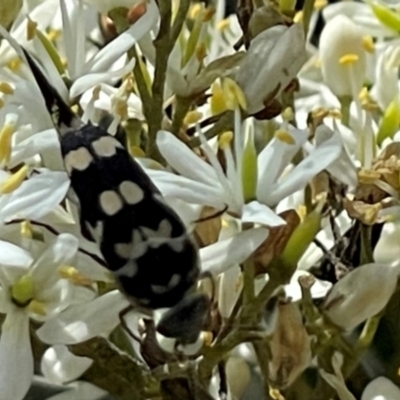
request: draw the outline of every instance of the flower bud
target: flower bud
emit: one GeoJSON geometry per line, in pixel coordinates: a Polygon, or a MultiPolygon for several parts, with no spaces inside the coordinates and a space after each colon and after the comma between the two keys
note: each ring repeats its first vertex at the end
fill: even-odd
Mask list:
{"type": "Polygon", "coordinates": [[[339,97],[348,96],[356,96],[361,89],[366,75],[366,58],[365,51],[363,47],[363,32],[347,17],[342,15],[338,15],[327,23],[321,34],[320,41],[320,58],[323,78],[325,82],[334,94],[339,97]]]}
{"type": "Polygon", "coordinates": [[[326,299],[322,307],[325,315],[336,325],[346,330],[351,330],[369,318],[379,313],[385,307],[396,288],[398,276],[398,270],[385,264],[370,263],[359,267],[352,271],[335,284],[326,299]]]}
{"type": "Polygon", "coordinates": [[[279,314],[276,328],[270,341],[271,353],[271,359],[269,363],[270,380],[280,388],[286,388],[310,365],[312,357],[310,343],[310,338],[307,333],[302,321],[302,315],[297,305],[293,303],[279,305],[279,314]]]}

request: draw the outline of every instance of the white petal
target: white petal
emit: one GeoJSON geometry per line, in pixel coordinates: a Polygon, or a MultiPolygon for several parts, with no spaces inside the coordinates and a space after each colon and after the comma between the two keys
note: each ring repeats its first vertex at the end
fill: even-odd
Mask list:
{"type": "Polygon", "coordinates": [[[33,266],[33,271],[32,278],[34,279],[35,285],[42,288],[51,284],[59,277],[58,272],[58,268],[63,265],[69,265],[74,257],[78,249],[78,241],[76,237],[68,233],[64,233],[57,236],[55,240],[48,247],[41,256],[35,263],[33,266]]]}
{"type": "Polygon", "coordinates": [[[224,194],[222,188],[218,187],[214,187],[171,173],[146,169],[146,172],[163,194],[165,197],[175,197],[192,204],[197,204],[213,206],[219,209],[223,209],[225,205],[224,200],[224,194]]]}
{"type": "Polygon", "coordinates": [[[44,131],[37,133],[22,141],[13,147],[12,154],[9,166],[11,168],[17,165],[23,161],[43,151],[48,150],[57,151],[60,147],[56,131],[55,129],[49,129],[44,131]]]}
{"type": "Polygon", "coordinates": [[[266,239],[268,237],[269,231],[263,228],[259,228],[255,229],[251,229],[240,233],[231,238],[218,242],[204,248],[200,249],[201,267],[202,271],[209,271],[214,274],[218,274],[224,272],[234,265],[239,264],[248,258],[266,239]]]}
{"type": "Polygon", "coordinates": [[[361,400],[395,400],[400,399],[400,388],[393,383],[392,381],[385,377],[382,376],[375,379],[368,384],[365,389],[362,395],[361,400]]]}
{"type": "Polygon", "coordinates": [[[120,35],[101,50],[85,65],[85,72],[100,72],[107,71],[114,62],[118,59],[136,43],[142,37],[154,27],[158,19],[159,14],[158,7],[153,0],[147,3],[147,12],[134,24],[126,31],[120,35]]]}
{"type": "Polygon", "coordinates": [[[0,202],[1,211],[0,212],[0,219],[7,221],[16,218],[31,219],[35,220],[39,219],[47,214],[51,211],[63,200],[66,195],[70,182],[66,173],[62,172],[55,172],[47,171],[34,176],[22,183],[22,185],[8,196],[3,196],[0,202]]]}
{"type": "Polygon", "coordinates": [[[308,182],[317,174],[328,167],[328,166],[340,156],[342,149],[341,143],[339,138],[335,133],[330,139],[326,141],[301,162],[285,177],[279,182],[270,188],[271,192],[268,198],[267,204],[274,205],[287,196],[305,187],[308,182]]]}
{"type": "Polygon", "coordinates": [[[27,392],[31,384],[33,376],[33,357],[31,347],[29,332],[29,318],[24,312],[18,311],[7,314],[6,318],[2,326],[0,342],[0,400],[22,400],[27,392]]]}
{"type": "Polygon", "coordinates": [[[252,201],[244,206],[241,220],[244,222],[250,222],[265,225],[270,227],[277,226],[285,225],[287,223],[267,206],[256,201],[252,201]]]}
{"type": "Polygon", "coordinates": [[[223,318],[229,318],[230,315],[235,304],[239,297],[242,286],[241,271],[239,266],[236,265],[222,274],[219,286],[218,294],[218,306],[220,313],[223,318]]]}
{"type": "Polygon", "coordinates": [[[71,307],[54,318],[49,319],[37,332],[38,336],[44,343],[53,344],[76,344],[90,339],[96,336],[102,336],[107,335],[119,324],[119,312],[129,305],[128,302],[119,291],[113,291],[105,294],[88,303],[71,307]]]}
{"type": "MultiPolygon", "coordinates": [[[[297,270],[293,275],[291,279],[289,284],[285,285],[284,289],[287,297],[291,298],[293,302],[299,301],[302,297],[300,285],[298,281],[299,277],[304,276],[311,276],[311,274],[305,271],[297,270]]],[[[333,283],[315,278],[315,282],[311,288],[311,294],[313,298],[321,298],[325,297],[331,288],[333,283]]]]}
{"type": "Polygon", "coordinates": [[[55,345],[46,350],[41,361],[41,370],[45,377],[47,379],[51,382],[57,384],[63,384],[77,379],[90,367],[93,362],[94,361],[86,357],[78,357],[71,353],[65,345],[55,345]]]}
{"type": "Polygon", "coordinates": [[[135,59],[131,59],[126,65],[119,69],[114,71],[101,72],[95,73],[90,73],[78,78],[72,85],[70,89],[70,97],[73,98],[78,96],[87,90],[94,87],[100,83],[109,82],[114,78],[119,78],[131,71],[132,71],[135,63],[135,59]]]}
{"type": "Polygon", "coordinates": [[[211,165],[207,163],[198,156],[187,146],[175,136],[169,132],[165,131],[159,131],[157,135],[157,145],[161,154],[166,160],[170,166],[180,174],[189,178],[212,186],[219,183],[215,172],[211,165]]]}
{"type": "Polygon", "coordinates": [[[27,267],[31,264],[33,260],[30,254],[25,250],[11,243],[1,240],[0,241],[0,264],[5,265],[20,267],[27,267]]]}

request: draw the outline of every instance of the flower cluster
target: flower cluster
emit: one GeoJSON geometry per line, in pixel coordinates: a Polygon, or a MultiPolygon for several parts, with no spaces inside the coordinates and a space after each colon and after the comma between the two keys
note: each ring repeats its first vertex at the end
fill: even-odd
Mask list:
{"type": "MultiPolygon", "coordinates": [[[[0,358],[0,400],[23,400],[39,378],[64,393],[41,395],[43,399],[99,399],[108,396],[124,399],[329,399],[400,399],[398,371],[400,235],[400,6],[393,0],[327,2],[306,0],[300,11],[292,1],[238,1],[235,14],[226,15],[230,1],[150,0],[20,0],[15,2],[0,1],[0,358]],[[200,277],[189,292],[203,295],[206,317],[198,321],[196,305],[183,310],[139,308],[112,273],[117,267],[105,262],[101,247],[88,236],[79,196],[71,189],[70,170],[59,147],[63,131],[77,128],[60,124],[59,109],[54,109],[30,63],[36,63],[47,83],[83,124],[102,128],[134,160],[162,194],[153,196],[175,211],[198,251],[200,277]],[[175,336],[158,328],[172,315],[169,325],[175,336]]],[[[172,227],[160,223],[158,231],[147,230],[148,247],[162,246],[152,236],[171,234],[172,227]]],[[[128,258],[143,250],[142,238],[132,235],[128,258]]],[[[86,169],[86,159],[79,159],[81,147],[74,152],[76,169],[86,169]]],[[[161,271],[174,267],[169,259],[157,258],[161,271]]],[[[101,171],[105,183],[109,171],[101,171]]],[[[101,240],[102,227],[95,229],[101,240]]]]}

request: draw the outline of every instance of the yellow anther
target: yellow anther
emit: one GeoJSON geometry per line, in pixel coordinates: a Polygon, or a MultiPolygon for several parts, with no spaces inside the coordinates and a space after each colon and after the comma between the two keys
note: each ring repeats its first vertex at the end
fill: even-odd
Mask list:
{"type": "Polygon", "coordinates": [[[358,179],[359,183],[365,184],[369,184],[373,183],[378,179],[379,179],[381,175],[380,173],[376,171],[370,170],[361,169],[358,173],[358,179]]]}
{"type": "Polygon", "coordinates": [[[293,19],[294,24],[295,23],[298,23],[302,22],[303,18],[303,11],[298,11],[295,15],[293,19]]]}
{"type": "Polygon", "coordinates": [[[33,237],[33,229],[31,224],[30,221],[26,220],[26,221],[21,222],[20,227],[20,232],[22,237],[26,239],[32,239],[33,237]]]}
{"type": "Polygon", "coordinates": [[[315,68],[321,68],[321,59],[317,57],[314,59],[314,63],[313,63],[315,68]]]}
{"type": "Polygon", "coordinates": [[[207,331],[203,331],[201,335],[202,341],[204,346],[206,346],[210,347],[212,345],[214,337],[213,336],[212,332],[207,331]]]}
{"type": "Polygon", "coordinates": [[[192,5],[190,9],[188,14],[190,19],[195,19],[201,11],[202,11],[203,7],[201,3],[197,3],[193,5],[192,5]]]}
{"type": "Polygon", "coordinates": [[[0,132],[0,161],[3,165],[7,164],[10,158],[11,152],[11,139],[15,129],[15,124],[11,123],[4,125],[0,132]]]}
{"type": "Polygon", "coordinates": [[[235,81],[229,78],[225,78],[222,82],[222,88],[227,106],[228,108],[234,110],[240,106],[243,110],[247,108],[247,103],[244,94],[242,90],[235,81]]]}
{"type": "Polygon", "coordinates": [[[375,49],[375,45],[371,36],[367,35],[363,37],[362,42],[364,50],[369,53],[374,53],[375,49]]]}
{"type": "Polygon", "coordinates": [[[34,21],[32,21],[28,16],[27,31],[27,40],[29,41],[33,39],[36,34],[36,29],[38,24],[34,21]]]}
{"type": "Polygon", "coordinates": [[[51,28],[47,34],[48,39],[51,41],[55,41],[57,39],[61,36],[61,30],[52,29],[51,28]]]}
{"type": "Polygon", "coordinates": [[[200,121],[203,116],[204,115],[200,112],[196,111],[191,111],[187,113],[184,119],[184,124],[189,125],[194,124],[200,121]]]}
{"type": "Polygon", "coordinates": [[[211,20],[215,14],[216,11],[215,8],[210,6],[205,9],[203,13],[203,19],[202,17],[203,22],[207,22],[211,20]]]}
{"type": "Polygon", "coordinates": [[[138,158],[142,158],[146,157],[146,154],[140,147],[136,146],[131,146],[130,149],[130,153],[133,157],[138,158]]]}
{"type": "Polygon", "coordinates": [[[292,121],[294,118],[294,113],[292,108],[291,107],[287,107],[282,113],[281,115],[283,119],[283,120],[288,121],[292,121]]]}
{"type": "Polygon", "coordinates": [[[201,60],[202,62],[207,55],[207,50],[206,46],[204,42],[201,42],[196,46],[195,53],[197,60],[201,62],[201,60]]]}
{"type": "Polygon", "coordinates": [[[227,131],[220,135],[219,140],[219,145],[221,149],[224,149],[230,146],[230,144],[233,138],[233,132],[231,131],[227,131]]]}
{"type": "Polygon", "coordinates": [[[0,186],[0,193],[3,194],[7,194],[12,192],[20,186],[25,179],[28,173],[29,169],[27,165],[25,165],[16,172],[10,176],[4,181],[2,183],[0,186]]]}
{"type": "Polygon", "coordinates": [[[329,110],[328,113],[329,116],[335,119],[341,120],[342,119],[342,115],[340,111],[341,110],[333,109],[331,110],[329,110]]]}
{"type": "Polygon", "coordinates": [[[316,0],[314,4],[314,9],[319,10],[320,10],[328,4],[328,1],[326,0],[316,0]]]}
{"type": "Polygon", "coordinates": [[[15,57],[11,59],[6,64],[9,69],[14,72],[18,71],[22,63],[22,61],[19,57],[15,57]]]}
{"type": "Polygon", "coordinates": [[[26,306],[29,301],[33,298],[34,292],[33,281],[31,275],[22,275],[19,279],[15,281],[11,288],[11,295],[17,304],[21,306],[26,306]]]}
{"type": "Polygon", "coordinates": [[[226,111],[227,107],[224,96],[224,93],[220,85],[216,82],[211,86],[211,91],[212,97],[211,95],[210,103],[211,111],[212,115],[217,115],[225,111],[226,111]]]}
{"type": "Polygon", "coordinates": [[[358,55],[351,53],[350,53],[343,56],[339,59],[339,63],[342,65],[351,65],[358,61],[359,58],[358,55]]]}
{"type": "Polygon", "coordinates": [[[292,145],[296,143],[294,138],[293,137],[288,131],[282,130],[277,130],[274,135],[276,139],[287,144],[288,144],[292,145]]]}
{"type": "Polygon", "coordinates": [[[14,94],[14,90],[12,86],[8,83],[3,81],[4,82],[0,82],[0,92],[5,94],[10,95],[14,94]]]}
{"type": "Polygon", "coordinates": [[[79,272],[75,267],[67,265],[66,265],[59,267],[58,271],[61,277],[70,281],[75,285],[80,286],[87,286],[91,284],[92,284],[92,280],[86,277],[79,272]]]}
{"type": "Polygon", "coordinates": [[[226,18],[226,19],[221,20],[217,23],[216,28],[216,29],[220,31],[224,31],[228,29],[230,25],[230,20],[226,18]]]}
{"type": "Polygon", "coordinates": [[[47,315],[46,306],[44,302],[42,302],[35,300],[33,300],[29,303],[28,308],[28,309],[31,313],[43,316],[45,316],[47,315]]]}

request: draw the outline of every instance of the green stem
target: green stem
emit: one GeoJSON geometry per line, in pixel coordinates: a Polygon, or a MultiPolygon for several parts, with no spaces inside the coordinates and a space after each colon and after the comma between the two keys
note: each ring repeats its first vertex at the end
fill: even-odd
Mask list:
{"type": "Polygon", "coordinates": [[[263,381],[264,395],[266,400],[268,400],[271,398],[269,392],[270,392],[269,381],[269,367],[268,363],[269,359],[268,346],[266,339],[261,341],[255,341],[252,343],[260,369],[263,381]]]}
{"type": "Polygon", "coordinates": [[[186,98],[177,96],[175,102],[176,100],[175,110],[172,122],[171,128],[171,132],[176,136],[177,136],[182,126],[184,118],[190,109],[192,103],[191,99],[186,98]]]}
{"type": "Polygon", "coordinates": [[[304,1],[303,10],[303,24],[305,36],[307,37],[308,31],[311,18],[314,8],[315,0],[306,0],[304,1]]]}
{"type": "Polygon", "coordinates": [[[251,304],[254,300],[255,295],[254,280],[255,276],[254,265],[252,258],[250,258],[243,263],[243,305],[251,304]]]}
{"type": "Polygon", "coordinates": [[[350,121],[350,106],[352,102],[352,97],[350,96],[343,96],[339,98],[339,99],[341,106],[342,121],[341,121],[345,126],[349,127],[350,121]]]}

